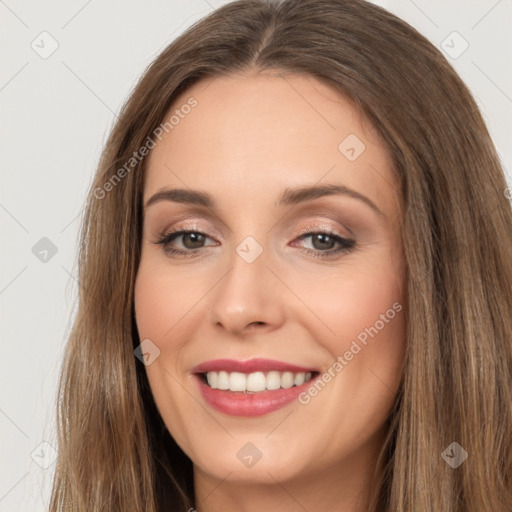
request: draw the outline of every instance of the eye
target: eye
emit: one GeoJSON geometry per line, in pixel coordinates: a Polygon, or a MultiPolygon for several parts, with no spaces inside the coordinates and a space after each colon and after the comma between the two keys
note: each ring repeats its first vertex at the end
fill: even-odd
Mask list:
{"type": "Polygon", "coordinates": [[[320,257],[327,258],[335,256],[345,252],[350,252],[355,248],[356,244],[355,240],[346,238],[332,231],[328,230],[329,231],[310,231],[302,234],[298,239],[302,240],[310,238],[314,249],[305,249],[306,253],[315,257],[320,257]],[[336,249],[331,248],[337,244],[339,247],[336,249]]]}
{"type": "Polygon", "coordinates": [[[164,251],[169,254],[174,255],[179,255],[190,256],[186,253],[194,253],[203,248],[204,239],[210,238],[205,234],[199,231],[187,230],[178,230],[165,233],[155,243],[163,245],[164,251]],[[174,240],[182,237],[182,245],[184,246],[185,250],[173,248],[171,244],[174,240]]]}
{"type": "MultiPolygon", "coordinates": [[[[178,230],[164,233],[161,236],[155,243],[163,246],[165,253],[172,256],[192,257],[202,249],[206,247],[204,245],[206,239],[211,239],[204,233],[193,230],[178,230]],[[178,249],[170,245],[180,238],[183,249],[178,249]]],[[[355,240],[348,239],[332,231],[310,231],[302,234],[296,239],[301,241],[310,238],[314,249],[304,249],[304,253],[317,257],[329,258],[354,249],[356,245],[355,240]],[[333,250],[333,245],[339,247],[333,250]]]]}

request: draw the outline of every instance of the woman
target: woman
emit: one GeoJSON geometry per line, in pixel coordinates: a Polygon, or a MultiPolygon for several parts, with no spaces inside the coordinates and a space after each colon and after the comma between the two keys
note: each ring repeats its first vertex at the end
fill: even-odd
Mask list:
{"type": "Polygon", "coordinates": [[[280,2],[241,0],[220,8],[174,41],[150,66],[125,105],[107,143],[88,199],[80,255],[80,304],[60,377],[59,451],[50,510],[100,511],[241,510],[423,511],[512,511],[512,341],[512,215],[500,162],[473,98],[441,53],[411,27],[388,12],[361,0],[287,0],[280,2]]]}

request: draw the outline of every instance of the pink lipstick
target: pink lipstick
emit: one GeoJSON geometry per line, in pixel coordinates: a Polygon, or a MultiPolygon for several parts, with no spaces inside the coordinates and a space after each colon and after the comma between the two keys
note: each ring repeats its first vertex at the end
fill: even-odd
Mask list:
{"type": "Polygon", "coordinates": [[[284,407],[295,400],[318,377],[319,373],[317,369],[274,360],[257,358],[245,361],[240,361],[229,359],[220,359],[204,362],[198,365],[191,370],[197,380],[200,391],[205,401],[214,409],[228,415],[252,417],[270,413],[284,407]]]}

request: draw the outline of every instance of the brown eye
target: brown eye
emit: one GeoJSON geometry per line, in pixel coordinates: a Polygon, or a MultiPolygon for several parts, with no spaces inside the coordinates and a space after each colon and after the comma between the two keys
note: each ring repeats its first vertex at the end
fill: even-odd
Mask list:
{"type": "Polygon", "coordinates": [[[345,238],[333,232],[309,232],[301,235],[298,239],[303,240],[311,237],[313,249],[306,248],[305,252],[316,257],[333,257],[339,254],[339,253],[348,252],[354,249],[356,245],[355,240],[345,238]],[[336,244],[340,246],[338,249],[332,249],[336,244]]]}
{"type": "Polygon", "coordinates": [[[155,243],[162,245],[165,252],[172,255],[182,255],[184,256],[193,255],[201,249],[205,247],[205,240],[210,237],[201,232],[190,230],[179,230],[168,233],[164,233],[155,243]],[[172,247],[173,243],[180,238],[183,249],[172,247]]]}
{"type": "Polygon", "coordinates": [[[204,236],[202,233],[194,232],[185,232],[178,236],[182,236],[182,241],[183,245],[187,248],[192,249],[200,248],[202,243],[204,243],[204,236]],[[190,244],[186,243],[190,240],[190,244]]]}
{"type": "Polygon", "coordinates": [[[308,235],[306,236],[311,237],[312,243],[315,249],[320,250],[326,250],[333,249],[337,243],[333,236],[325,233],[317,233],[313,235],[308,235]]]}

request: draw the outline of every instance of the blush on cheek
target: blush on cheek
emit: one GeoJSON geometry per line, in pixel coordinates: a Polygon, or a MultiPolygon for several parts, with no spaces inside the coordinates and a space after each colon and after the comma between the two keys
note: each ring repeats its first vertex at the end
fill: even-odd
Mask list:
{"type": "Polygon", "coordinates": [[[153,337],[157,339],[164,337],[178,320],[181,309],[179,297],[172,289],[167,288],[153,276],[148,277],[143,273],[138,276],[135,289],[135,308],[136,320],[139,331],[147,337],[153,337]]]}

